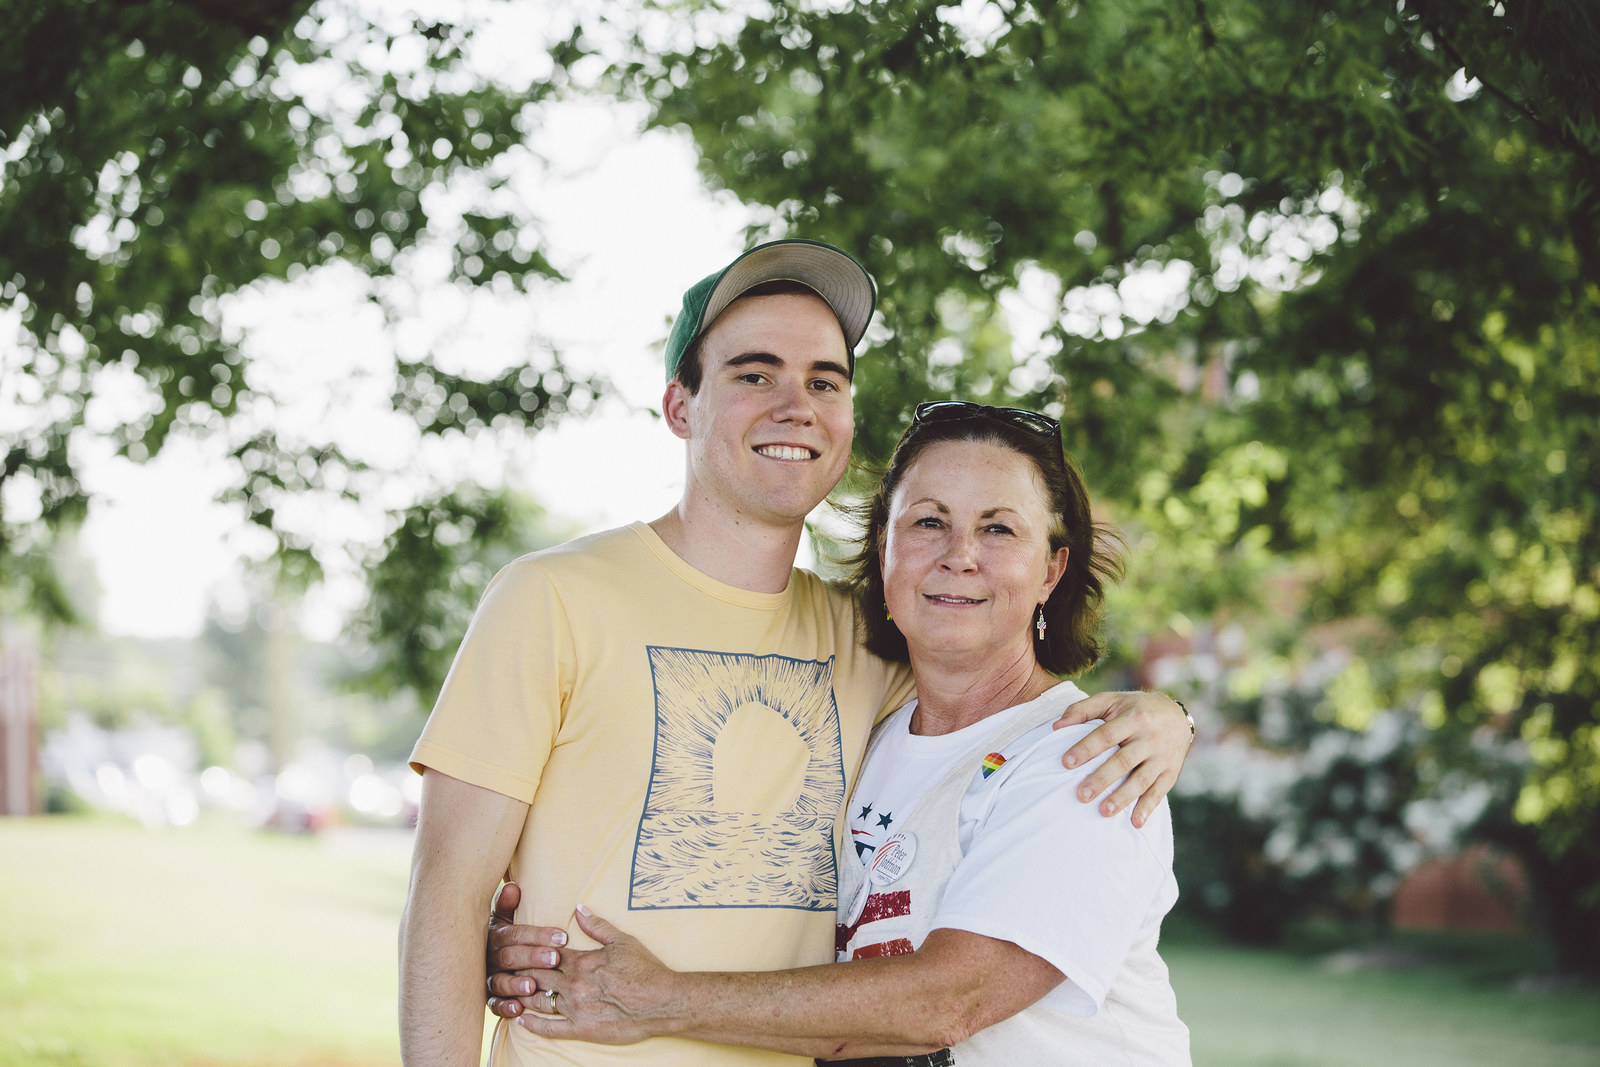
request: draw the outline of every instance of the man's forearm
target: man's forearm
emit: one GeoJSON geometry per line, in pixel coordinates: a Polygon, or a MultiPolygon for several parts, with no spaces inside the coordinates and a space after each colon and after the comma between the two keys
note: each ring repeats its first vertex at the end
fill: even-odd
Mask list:
{"type": "Polygon", "coordinates": [[[484,946],[491,899],[518,841],[527,810],[525,804],[429,769],[425,774],[406,905],[400,935],[400,1028],[403,1063],[410,1067],[477,1067],[481,1053],[485,982],[484,946]]]}
{"type": "Polygon", "coordinates": [[[466,915],[444,914],[445,908],[419,908],[420,901],[412,901],[403,917],[400,947],[400,1029],[402,1062],[410,1067],[476,1067],[480,1062],[484,1012],[482,994],[484,975],[482,947],[487,922],[480,913],[475,926],[466,915]]]}

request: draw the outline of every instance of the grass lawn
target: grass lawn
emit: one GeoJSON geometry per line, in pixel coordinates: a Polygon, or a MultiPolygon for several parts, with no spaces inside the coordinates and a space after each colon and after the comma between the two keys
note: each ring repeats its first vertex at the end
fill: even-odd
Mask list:
{"type": "Polygon", "coordinates": [[[1517,945],[1481,940],[1476,946],[1413,940],[1412,945],[1438,962],[1418,962],[1337,974],[1319,957],[1303,957],[1279,951],[1165,943],[1161,950],[1171,969],[1180,1014],[1190,1027],[1195,1067],[1462,1067],[1524,1065],[1543,1067],[1595,1067],[1600,1064],[1600,988],[1525,990],[1495,965],[1499,959],[1520,955],[1517,945]]]}
{"type": "MultiPolygon", "coordinates": [[[[0,819],[0,1067],[221,1067],[374,1067],[398,1062],[395,1016],[395,933],[405,887],[407,852],[404,839],[336,834],[319,839],[289,838],[214,826],[152,834],[130,824],[100,819],[0,819]]],[[[1556,1067],[1600,1064],[1600,989],[1517,993],[1490,951],[1455,952],[1452,967],[1420,965],[1334,974],[1316,957],[1175,942],[1164,946],[1199,1067],[1303,1067],[1538,1064],[1556,1067]]]]}
{"type": "Polygon", "coordinates": [[[63,818],[0,820],[0,1065],[114,1067],[221,1064],[351,1067],[396,1063],[396,929],[405,889],[409,843],[379,838],[292,838],[217,826],[153,833],[122,821],[63,818]]]}

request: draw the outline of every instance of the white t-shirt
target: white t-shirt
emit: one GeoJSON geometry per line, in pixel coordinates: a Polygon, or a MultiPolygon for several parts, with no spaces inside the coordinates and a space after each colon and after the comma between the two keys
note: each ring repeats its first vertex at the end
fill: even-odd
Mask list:
{"type": "MultiPolygon", "coordinates": [[[[1164,801],[1142,829],[1133,827],[1129,811],[1106,819],[1095,804],[1078,801],[1075,789],[1110,753],[1069,771],[1061,765],[1062,754],[1100,722],[1056,730],[1045,724],[1005,746],[999,766],[974,773],[961,804],[958,832],[964,854],[950,878],[931,928],[959,929],[1011,942],[1057,966],[1067,979],[1038,1003],[1071,1015],[1091,1016],[1099,1009],[1131,946],[1157,932],[1162,918],[1178,898],[1172,870],[1172,829],[1169,809],[1164,801]]],[[[855,787],[849,811],[849,831],[858,862],[869,863],[878,847],[895,834],[896,815],[904,817],[953,764],[1006,721],[1046,701],[1064,708],[1086,696],[1068,681],[1035,699],[948,735],[924,736],[908,732],[915,701],[900,710],[880,727],[884,734],[855,787]]]]}

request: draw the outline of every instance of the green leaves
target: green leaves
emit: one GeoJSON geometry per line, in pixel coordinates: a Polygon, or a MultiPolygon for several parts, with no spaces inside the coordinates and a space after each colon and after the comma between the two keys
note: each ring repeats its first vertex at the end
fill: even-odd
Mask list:
{"type": "Polygon", "coordinates": [[[538,506],[514,494],[465,489],[422,501],[407,510],[379,553],[369,560],[370,598],[355,620],[354,632],[365,640],[376,655],[359,681],[383,694],[407,688],[427,701],[439,691],[480,597],[497,570],[519,555],[563,540],[573,532],[553,525],[538,506]]]}
{"type": "MultiPolygon", "coordinates": [[[[58,616],[49,588],[21,558],[32,544],[88,506],[79,474],[87,408],[127,413],[98,421],[91,432],[137,460],[158,454],[172,435],[224,435],[238,470],[230,496],[276,536],[290,569],[314,577],[321,565],[302,536],[281,524],[286,498],[318,487],[326,465],[352,496],[371,486],[345,476],[361,469],[329,441],[307,441],[261,423],[274,397],[238,336],[224,334],[224,309],[232,295],[346,262],[380,283],[370,293],[392,328],[414,312],[404,294],[380,288],[421,254],[443,248],[444,281],[507,295],[561,276],[543,254],[528,208],[503,188],[531,114],[565,79],[559,65],[514,87],[490,79],[467,61],[477,25],[465,18],[445,25],[329,1],[308,18],[309,0],[143,0],[127,3],[63,0],[59,4],[9,4],[0,23],[0,147],[0,291],[21,332],[4,362],[8,400],[21,401],[27,416],[0,429],[7,499],[40,502],[0,516],[0,584],[33,589],[36,606],[58,616]],[[96,400],[123,397],[136,381],[139,404],[96,400]]],[[[408,402],[418,370],[402,368],[401,406],[418,414],[421,433],[437,435],[481,424],[536,427],[599,384],[563,378],[558,360],[540,359],[539,388],[522,394],[515,371],[489,382],[463,377],[451,382],[447,399],[466,398],[467,409],[408,402]]]]}
{"type": "Polygon", "coordinates": [[[884,327],[860,362],[857,390],[861,451],[881,459],[917,399],[951,394],[1043,406],[1062,413],[1065,439],[1130,542],[1131,585],[1119,610],[1142,632],[1219,617],[1237,621],[1291,673],[1333,639],[1367,666],[1330,689],[1328,716],[1357,729],[1385,708],[1422,718],[1458,761],[1477,737],[1529,744],[1533,760],[1513,810],[1511,791],[1486,820],[1534,866],[1566,931],[1595,930],[1592,897],[1600,876],[1595,830],[1600,646],[1592,620],[1600,586],[1600,420],[1600,167],[1600,26],[1590,4],[1499,5],[1449,0],[1395,6],[1147,1],[1120,5],[995,4],[980,16],[925,4],[862,4],[839,10],[779,1],[720,44],[632,60],[630,85],[657,105],[656,122],[691,129],[712,182],[770,210],[773,230],[832,240],[858,251],[881,282],[884,327]],[[1029,315],[1002,312],[1003,302],[1031,293],[1029,315]],[[1158,297],[1143,282],[1152,276],[1180,280],[1158,297]]]}

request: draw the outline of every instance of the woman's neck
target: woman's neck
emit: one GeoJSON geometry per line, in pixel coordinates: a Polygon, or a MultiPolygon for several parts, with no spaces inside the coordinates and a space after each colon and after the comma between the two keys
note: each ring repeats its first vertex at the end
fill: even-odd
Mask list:
{"type": "Polygon", "coordinates": [[[951,664],[944,656],[911,654],[911,663],[917,687],[917,707],[912,716],[909,732],[919,735],[939,735],[954,732],[999,712],[1034,699],[1057,684],[1059,680],[1041,667],[1029,649],[1010,661],[980,669],[951,664]]]}

